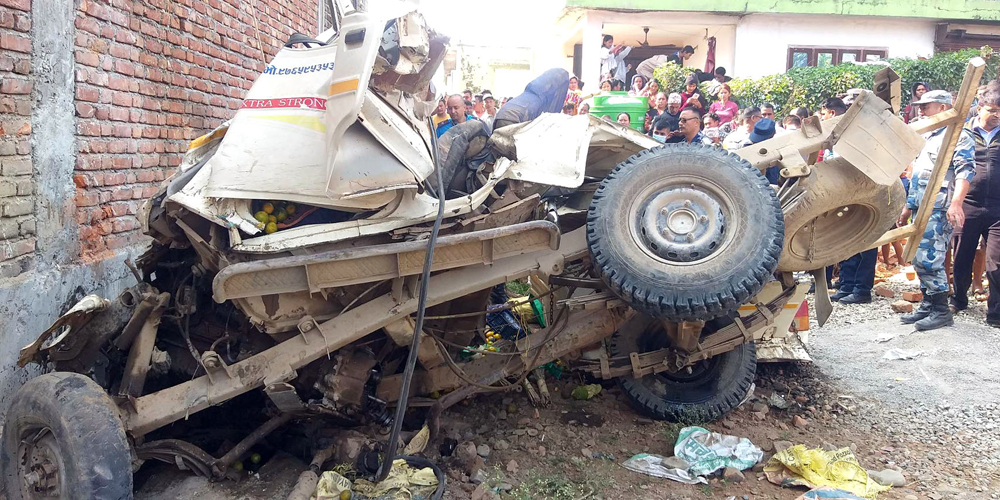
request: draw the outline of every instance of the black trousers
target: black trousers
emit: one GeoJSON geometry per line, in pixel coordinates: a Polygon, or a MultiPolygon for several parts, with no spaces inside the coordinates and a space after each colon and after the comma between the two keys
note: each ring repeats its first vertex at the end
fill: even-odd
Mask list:
{"type": "Polygon", "coordinates": [[[956,231],[955,237],[957,242],[953,261],[954,287],[954,304],[959,308],[968,307],[968,291],[972,282],[972,270],[975,254],[982,236],[986,242],[986,274],[989,286],[987,321],[1000,321],[1000,282],[1000,214],[994,214],[982,209],[964,206],[966,217],[964,226],[956,231]]]}

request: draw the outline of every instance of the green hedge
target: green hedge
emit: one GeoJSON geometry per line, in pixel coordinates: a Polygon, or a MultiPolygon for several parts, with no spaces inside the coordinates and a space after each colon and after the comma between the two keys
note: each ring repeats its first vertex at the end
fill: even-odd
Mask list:
{"type": "MultiPolygon", "coordinates": [[[[885,66],[878,65],[845,64],[820,68],[812,67],[794,68],[783,74],[767,76],[755,79],[734,78],[729,84],[733,91],[733,98],[741,108],[769,103],[775,105],[776,116],[784,116],[796,107],[805,106],[815,112],[826,98],[844,93],[851,88],[872,88],[874,74],[885,66]]],[[[981,49],[966,49],[961,51],[941,53],[929,59],[916,59],[894,58],[887,60],[901,78],[903,105],[910,100],[909,89],[914,82],[925,81],[934,89],[957,90],[960,86],[968,59],[977,56],[986,57],[987,65],[982,82],[997,78],[1000,57],[992,57],[992,50],[988,46],[981,49]]],[[[653,72],[662,89],[683,92],[685,76],[694,72],[694,68],[682,68],[671,62],[661,66],[653,72]]]]}

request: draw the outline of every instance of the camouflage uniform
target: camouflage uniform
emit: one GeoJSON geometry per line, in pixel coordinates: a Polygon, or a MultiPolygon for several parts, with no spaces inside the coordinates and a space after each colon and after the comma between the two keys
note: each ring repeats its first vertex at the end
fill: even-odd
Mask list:
{"type": "Polygon", "coordinates": [[[925,289],[927,293],[947,292],[949,287],[947,276],[944,264],[948,246],[954,229],[947,219],[945,210],[934,210],[931,214],[912,263],[921,283],[921,288],[925,289]]]}
{"type": "MultiPolygon", "coordinates": [[[[968,131],[963,129],[957,142],[953,157],[940,191],[936,193],[934,207],[914,258],[913,265],[921,282],[921,286],[929,295],[948,291],[948,281],[944,265],[946,252],[954,229],[947,219],[946,211],[951,199],[952,189],[955,180],[971,180],[975,173],[974,151],[975,145],[974,139],[968,131]]],[[[916,211],[925,193],[938,153],[942,146],[945,128],[943,127],[924,135],[926,143],[920,154],[913,162],[913,171],[907,199],[907,207],[916,211]]]]}

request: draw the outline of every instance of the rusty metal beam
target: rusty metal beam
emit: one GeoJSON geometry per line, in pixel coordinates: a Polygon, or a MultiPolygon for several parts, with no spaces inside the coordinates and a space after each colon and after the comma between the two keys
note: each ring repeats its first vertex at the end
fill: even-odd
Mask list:
{"type": "MultiPolygon", "coordinates": [[[[214,382],[205,376],[135,399],[131,408],[123,408],[126,429],[134,436],[139,436],[261,386],[266,382],[275,383],[293,379],[298,369],[416,311],[417,298],[404,298],[399,303],[388,293],[321,324],[313,322],[300,334],[273,347],[230,366],[229,371],[234,376],[214,382]]],[[[436,305],[503,282],[525,277],[534,272],[546,274],[561,272],[564,261],[583,257],[587,252],[584,229],[582,228],[562,236],[559,250],[534,253],[497,261],[490,267],[478,265],[445,272],[433,276],[429,285],[428,306],[436,305]]]]}

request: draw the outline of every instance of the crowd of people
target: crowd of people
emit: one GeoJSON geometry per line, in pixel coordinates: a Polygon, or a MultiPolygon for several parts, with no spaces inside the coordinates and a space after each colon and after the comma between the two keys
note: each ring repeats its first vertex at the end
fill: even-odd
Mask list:
{"type": "MultiPolygon", "coordinates": [[[[936,197],[928,226],[912,262],[925,296],[917,310],[901,319],[923,331],[952,324],[952,313],[968,308],[970,287],[976,298],[987,301],[986,323],[1000,328],[1000,291],[993,293],[1000,284],[1000,169],[1000,82],[994,81],[980,87],[955,151],[945,183],[936,197]],[[989,293],[982,283],[985,274],[989,293]]],[[[657,80],[637,73],[626,88],[622,77],[632,68],[623,62],[630,48],[615,45],[612,37],[605,35],[602,46],[602,73],[601,92],[623,91],[632,96],[647,98],[648,107],[641,130],[660,142],[693,142],[734,150],[798,129],[812,115],[823,121],[845,114],[857,92],[828,97],[816,113],[801,106],[779,120],[772,104],[742,107],[733,98],[724,67],[718,68],[707,86],[703,71],[689,75],[682,88],[664,89],[657,80]],[[705,94],[712,96],[710,105],[705,94]]],[[[831,298],[844,304],[871,303],[877,262],[890,266],[902,265],[903,242],[895,242],[879,248],[862,252],[838,264],[839,280],[832,282],[833,267],[827,270],[835,292],[831,298]]],[[[941,148],[945,127],[926,133],[926,147],[900,178],[908,194],[906,207],[896,224],[905,225],[922,200],[927,182],[941,148]]],[[[952,108],[954,99],[949,91],[933,89],[926,81],[912,84],[910,103],[900,112],[905,123],[928,118],[952,108]]],[[[653,68],[670,60],[681,66],[695,51],[689,46],[669,56],[657,56],[640,64],[650,76],[653,68]]],[[[586,113],[581,81],[574,79],[574,91],[568,94],[563,111],[568,114],[586,113]]],[[[771,167],[764,174],[773,185],[781,182],[779,168],[771,167]]],[[[628,113],[620,113],[615,121],[625,126],[631,125],[628,113]]],[[[820,159],[834,157],[833,151],[821,151],[820,159]]]]}
{"type": "MultiPolygon", "coordinates": [[[[1000,81],[994,80],[980,87],[957,144],[944,184],[935,196],[933,209],[912,264],[919,278],[924,300],[913,313],[902,316],[902,321],[921,330],[936,329],[953,323],[953,313],[968,308],[970,287],[977,300],[987,300],[986,324],[1000,329],[1000,209],[1000,81]],[[982,286],[984,275],[989,288],[982,286]]],[[[688,77],[682,88],[664,89],[656,79],[637,73],[625,87],[624,77],[632,68],[623,61],[630,48],[614,45],[612,37],[606,36],[602,44],[602,75],[599,92],[623,92],[635,97],[645,97],[649,107],[643,118],[642,131],[661,143],[696,143],[733,151],[801,128],[806,119],[828,120],[846,113],[857,92],[827,98],[816,112],[798,107],[779,120],[772,104],[742,107],[733,99],[725,68],[717,68],[709,81],[701,71],[688,77]]],[[[839,273],[835,281],[833,266],[827,270],[827,278],[835,292],[830,298],[843,304],[871,303],[877,262],[881,261],[888,267],[909,265],[902,261],[903,242],[896,242],[852,256],[838,265],[839,273]]],[[[433,119],[439,136],[454,125],[473,119],[492,125],[498,109],[509,99],[498,102],[488,90],[474,95],[470,90],[440,100],[433,119]]],[[[897,226],[906,225],[921,201],[944,140],[944,126],[923,135],[927,141],[921,153],[900,177],[907,194],[906,208],[898,217],[897,226]]],[[[905,123],[928,118],[953,108],[953,95],[945,90],[934,90],[927,82],[913,83],[909,103],[900,113],[905,123]]],[[[573,75],[561,110],[568,115],[591,113],[583,82],[573,75]]],[[[641,63],[638,70],[651,74],[656,65],[669,61],[682,65],[695,51],[689,45],[669,56],[657,56],[641,63]]],[[[633,126],[631,114],[622,112],[615,116],[601,116],[626,127],[633,126]]],[[[764,174],[773,185],[781,182],[779,166],[767,169],[764,174]]],[[[821,151],[818,162],[836,156],[832,150],[821,151]]]]}
{"type": "Polygon", "coordinates": [[[488,89],[474,95],[471,90],[465,90],[461,95],[457,94],[441,98],[438,103],[433,115],[433,122],[436,129],[436,134],[438,138],[453,126],[471,119],[479,120],[486,124],[492,129],[497,112],[510,98],[503,98],[499,103],[488,89]]]}

